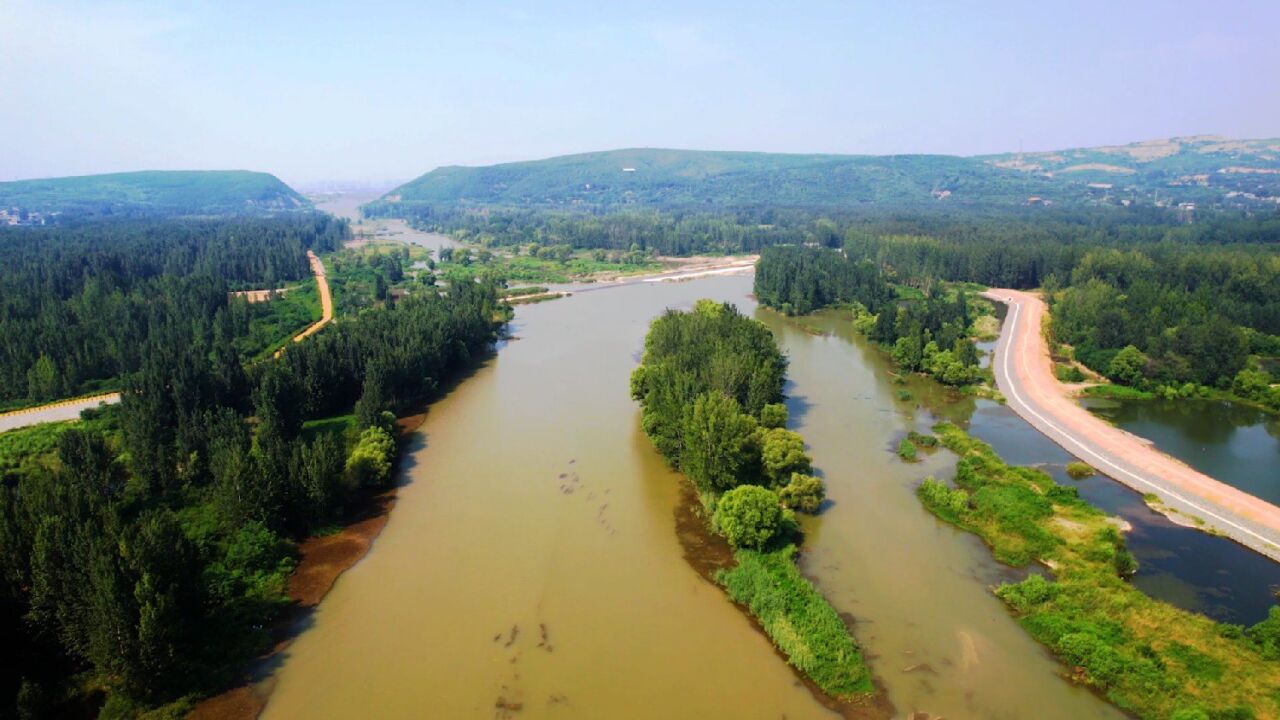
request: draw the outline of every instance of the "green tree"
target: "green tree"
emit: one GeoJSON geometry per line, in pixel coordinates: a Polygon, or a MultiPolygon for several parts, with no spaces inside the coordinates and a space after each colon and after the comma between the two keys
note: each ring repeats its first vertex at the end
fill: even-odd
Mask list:
{"type": "Polygon", "coordinates": [[[788,422],[789,414],[785,404],[781,403],[772,403],[766,405],[761,409],[759,421],[761,426],[768,429],[779,428],[784,428],[788,422]]]}
{"type": "Polygon", "coordinates": [[[816,513],[825,497],[825,486],[821,479],[813,476],[800,473],[793,473],[790,482],[779,490],[778,494],[780,502],[784,507],[791,509],[809,513],[816,513]]]}
{"type": "Polygon", "coordinates": [[[379,427],[369,427],[362,432],[357,443],[346,460],[345,469],[349,482],[358,487],[382,487],[389,483],[395,447],[394,441],[388,433],[379,427]]]}
{"type": "Polygon", "coordinates": [[[721,393],[713,391],[699,395],[685,414],[681,468],[702,492],[721,492],[731,489],[743,481],[743,474],[750,460],[751,440],[755,427],[754,420],[741,412],[737,402],[721,393]]]}
{"type": "Polygon", "coordinates": [[[1148,362],[1147,358],[1136,346],[1128,345],[1121,350],[1112,360],[1108,368],[1108,374],[1112,379],[1125,385],[1136,386],[1143,380],[1148,362]]]}
{"type": "Polygon", "coordinates": [[[808,473],[811,469],[811,460],[804,450],[804,439],[797,433],[779,427],[762,431],[760,439],[761,459],[764,476],[772,486],[779,486],[789,481],[793,473],[808,473]]]}
{"type": "Polygon", "coordinates": [[[785,516],[777,494],[763,487],[752,485],[741,485],[725,493],[718,502],[713,517],[713,525],[735,547],[761,549],[780,534],[784,528],[785,516]]]}
{"type": "Polygon", "coordinates": [[[39,358],[28,372],[28,393],[31,398],[42,400],[54,399],[59,395],[61,388],[59,372],[53,360],[45,354],[41,354],[39,358]]]}

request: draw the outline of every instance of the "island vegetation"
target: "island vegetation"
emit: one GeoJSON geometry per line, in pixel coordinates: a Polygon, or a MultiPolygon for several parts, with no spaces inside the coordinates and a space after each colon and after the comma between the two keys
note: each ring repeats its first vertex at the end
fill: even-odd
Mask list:
{"type": "Polygon", "coordinates": [[[817,512],[825,493],[822,482],[815,477],[801,435],[786,429],[787,411],[782,403],[786,362],[767,327],[740,314],[734,306],[701,299],[689,312],[670,311],[654,321],[646,337],[642,362],[631,377],[631,394],[642,406],[642,427],[659,452],[686,475],[701,499],[712,529],[725,537],[735,550],[735,566],[720,571],[717,578],[732,598],[750,611],[792,664],[831,697],[848,700],[867,696],[874,691],[870,673],[846,625],[813,585],[801,575],[794,561],[798,536],[794,512],[817,512]]]}
{"type": "Polygon", "coordinates": [[[1002,584],[994,590],[1035,638],[1049,647],[1072,671],[1072,679],[1097,689],[1119,707],[1141,718],[1192,720],[1220,718],[1273,718],[1280,715],[1280,607],[1273,608],[1269,618],[1249,628],[1220,623],[1151,598],[1125,580],[1138,568],[1115,521],[1080,498],[1075,488],[1059,485],[1041,470],[1006,465],[991,448],[951,424],[935,427],[940,442],[959,456],[953,485],[927,478],[917,490],[923,505],[942,520],[982,537],[1000,561],[1020,568],[1037,563],[1048,569],[1052,578],[1034,572],[1019,582],[1002,584]]]}

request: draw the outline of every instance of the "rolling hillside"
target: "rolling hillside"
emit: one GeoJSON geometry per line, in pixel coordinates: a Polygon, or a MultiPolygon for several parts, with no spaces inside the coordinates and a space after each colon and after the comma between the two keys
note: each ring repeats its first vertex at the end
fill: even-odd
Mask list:
{"type": "Polygon", "coordinates": [[[310,203],[272,174],[246,171],[147,171],[7,182],[0,182],[0,224],[11,222],[36,224],[67,218],[130,216],[193,216],[261,214],[310,208],[310,203]]]}
{"type": "Polygon", "coordinates": [[[1116,197],[1155,198],[1157,193],[1170,202],[1197,202],[1210,205],[1275,205],[1280,196],[1280,139],[1239,140],[1207,135],[1147,141],[1124,145],[1045,152],[996,155],[979,158],[991,166],[1018,171],[1042,178],[1090,184],[1093,189],[1109,190],[1116,197]]]}
{"type": "Polygon", "coordinates": [[[812,155],[648,149],[625,149],[482,167],[440,167],[394,190],[365,209],[369,214],[414,216],[433,209],[483,207],[573,208],[596,209],[627,206],[728,208],[757,206],[854,208],[870,204],[892,207],[1005,207],[1035,205],[1173,205],[1184,202],[1227,207],[1275,207],[1280,194],[1280,141],[1241,141],[1202,137],[1147,142],[1122,147],[975,157],[935,155],[862,156],[848,155],[812,155]]]}

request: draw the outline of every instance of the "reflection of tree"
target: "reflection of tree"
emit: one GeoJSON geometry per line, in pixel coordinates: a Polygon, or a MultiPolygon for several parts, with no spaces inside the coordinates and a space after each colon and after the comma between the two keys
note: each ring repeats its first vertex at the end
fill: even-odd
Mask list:
{"type": "Polygon", "coordinates": [[[1264,424],[1266,432],[1272,437],[1280,441],[1280,419],[1271,419],[1264,424]]]}

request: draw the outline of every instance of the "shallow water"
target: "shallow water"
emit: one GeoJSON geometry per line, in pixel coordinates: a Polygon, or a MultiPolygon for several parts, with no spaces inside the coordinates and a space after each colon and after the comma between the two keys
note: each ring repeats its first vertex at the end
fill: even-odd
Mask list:
{"type": "MultiPolygon", "coordinates": [[[[840,611],[852,614],[872,666],[901,715],[919,709],[952,718],[1120,718],[1119,711],[1061,678],[1061,668],[1014,623],[988,586],[1010,576],[975,538],[944,525],[922,510],[912,491],[925,473],[949,474],[952,461],[942,452],[915,466],[900,463],[890,450],[911,423],[928,419],[896,399],[878,354],[850,340],[847,322],[824,315],[835,336],[812,336],[774,313],[753,308],[749,277],[720,277],[689,282],[634,285],[519,308],[512,330],[517,338],[431,409],[407,456],[401,499],[369,556],[340,579],[296,642],[285,652],[266,718],[321,717],[830,717],[746,617],[686,563],[675,531],[681,479],[666,468],[639,429],[638,410],[626,392],[649,321],[667,307],[688,307],[700,296],[732,300],[776,329],[792,361],[789,408],[830,488],[830,507],[806,524],[805,567],[840,611]]],[[[921,381],[909,386],[920,398],[938,390],[921,381]]]]}

